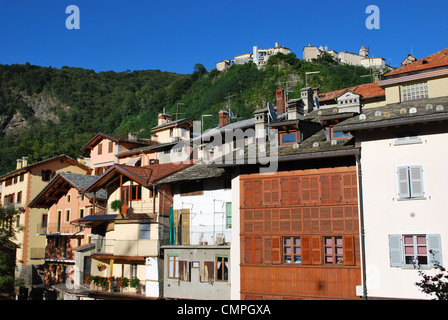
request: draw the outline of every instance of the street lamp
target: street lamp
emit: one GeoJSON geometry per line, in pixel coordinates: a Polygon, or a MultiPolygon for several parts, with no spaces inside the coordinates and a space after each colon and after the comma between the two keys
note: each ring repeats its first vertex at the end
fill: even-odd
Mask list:
{"type": "Polygon", "coordinates": [[[310,74],[315,74],[320,73],[320,71],[316,71],[314,72],[305,72],[306,86],[307,87],[308,87],[307,80],[307,75],[310,74]]]}

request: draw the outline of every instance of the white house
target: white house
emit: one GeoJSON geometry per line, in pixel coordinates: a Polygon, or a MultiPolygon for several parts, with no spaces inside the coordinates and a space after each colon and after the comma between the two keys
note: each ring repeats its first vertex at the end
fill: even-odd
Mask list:
{"type": "Polygon", "coordinates": [[[448,97],[419,100],[398,104],[391,104],[384,107],[364,110],[363,114],[343,122],[333,129],[351,133],[362,148],[358,170],[362,178],[362,183],[360,197],[363,205],[360,214],[364,219],[364,224],[360,229],[365,231],[364,237],[365,249],[363,253],[364,259],[364,293],[369,299],[376,298],[427,299],[432,297],[422,293],[414,283],[421,281],[420,270],[432,276],[438,265],[442,266],[448,257],[448,212],[446,204],[446,182],[448,178],[448,169],[446,165],[448,154],[448,97]]]}

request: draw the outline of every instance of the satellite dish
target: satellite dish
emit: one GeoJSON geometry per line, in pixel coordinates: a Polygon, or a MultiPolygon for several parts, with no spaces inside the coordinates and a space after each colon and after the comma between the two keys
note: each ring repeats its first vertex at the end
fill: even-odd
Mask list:
{"type": "Polygon", "coordinates": [[[273,106],[269,101],[268,103],[268,111],[269,115],[274,122],[278,121],[277,120],[277,115],[275,110],[273,106]]]}

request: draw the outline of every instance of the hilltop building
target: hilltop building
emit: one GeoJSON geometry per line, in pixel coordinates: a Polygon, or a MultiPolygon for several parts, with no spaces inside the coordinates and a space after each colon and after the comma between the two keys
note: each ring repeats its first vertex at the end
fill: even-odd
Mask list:
{"type": "Polygon", "coordinates": [[[246,53],[239,55],[235,56],[233,60],[226,59],[216,64],[216,70],[222,71],[229,67],[233,64],[239,65],[240,64],[244,64],[250,62],[254,62],[259,69],[266,64],[270,56],[280,53],[287,54],[291,52],[291,50],[283,46],[280,46],[278,42],[276,42],[274,48],[265,49],[261,49],[257,46],[253,46],[253,53],[246,53]]]}
{"type": "Polygon", "coordinates": [[[361,47],[358,54],[350,52],[344,51],[338,52],[334,50],[328,50],[327,46],[323,47],[323,46],[318,47],[316,46],[312,46],[310,42],[303,50],[303,59],[306,61],[312,61],[312,59],[317,59],[322,56],[325,52],[331,55],[335,61],[338,61],[342,64],[346,64],[358,66],[364,66],[362,67],[377,69],[381,71],[386,67],[385,59],[380,57],[369,57],[369,51],[363,44],[361,47]]]}

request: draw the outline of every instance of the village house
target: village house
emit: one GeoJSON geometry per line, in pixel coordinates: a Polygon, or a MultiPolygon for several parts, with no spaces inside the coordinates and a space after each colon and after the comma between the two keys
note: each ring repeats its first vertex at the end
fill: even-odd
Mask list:
{"type": "Polygon", "coordinates": [[[48,223],[47,216],[48,211],[44,209],[28,207],[28,203],[40,192],[57,173],[62,172],[70,172],[84,174],[90,173],[90,168],[74,159],[65,155],[59,156],[30,164],[29,165],[27,156],[17,160],[16,170],[0,176],[0,181],[2,184],[2,206],[13,206],[17,209],[19,213],[17,217],[17,227],[23,228],[16,233],[17,238],[14,242],[20,246],[16,252],[16,277],[24,280],[25,286],[21,288],[20,295],[25,297],[33,294],[42,295],[42,290],[37,286],[41,284],[40,278],[32,275],[38,273],[42,276],[42,266],[44,262],[45,255],[46,241],[45,237],[39,236],[40,230],[48,223]]]}
{"type": "Polygon", "coordinates": [[[448,243],[445,195],[445,183],[448,177],[445,161],[448,148],[448,89],[448,49],[444,49],[432,55],[410,63],[385,75],[379,86],[385,89],[387,105],[377,108],[363,110],[361,114],[344,121],[334,127],[334,131],[351,133],[360,149],[359,173],[362,177],[360,198],[363,221],[362,231],[365,242],[364,295],[370,299],[426,299],[431,298],[420,292],[415,283],[422,279],[419,275],[420,270],[429,275],[433,275],[436,267],[443,266],[443,258],[448,256],[448,243]]]}
{"type": "Polygon", "coordinates": [[[231,285],[230,272],[230,245],[232,237],[232,196],[231,176],[227,174],[225,169],[209,167],[202,161],[193,166],[159,181],[159,185],[170,185],[173,191],[173,203],[170,215],[170,244],[162,247],[165,259],[164,266],[164,298],[171,299],[203,299],[225,300],[230,299],[230,289],[231,285]]]}
{"type": "MultiPolygon", "coordinates": [[[[141,167],[115,164],[89,186],[85,188],[85,192],[96,192],[102,189],[107,191],[107,204],[105,214],[93,214],[77,221],[78,224],[87,228],[91,228],[91,233],[93,246],[84,252],[85,256],[89,255],[91,259],[91,275],[105,278],[112,277],[124,277],[128,279],[137,278],[141,284],[137,291],[140,297],[160,298],[163,289],[160,284],[162,280],[163,260],[160,254],[160,247],[163,241],[168,238],[169,229],[168,225],[169,209],[172,204],[172,194],[169,188],[155,185],[158,181],[174,173],[188,168],[192,164],[179,164],[167,163],[141,167]],[[118,206],[113,205],[118,201],[118,206]],[[153,276],[148,278],[147,274],[153,276]]],[[[98,290],[90,290],[89,296],[98,299],[109,299],[113,296],[114,292],[98,290]]],[[[121,294],[130,293],[125,290],[121,294]]]]}
{"type": "Polygon", "coordinates": [[[38,234],[46,238],[47,243],[44,260],[44,270],[45,274],[44,282],[47,296],[54,295],[58,292],[67,293],[71,283],[80,283],[79,279],[85,279],[85,272],[90,274],[90,269],[84,271],[84,266],[91,265],[87,259],[75,269],[77,250],[91,243],[90,229],[85,229],[73,222],[90,215],[94,212],[101,213],[105,212],[106,193],[103,189],[95,193],[84,193],[83,189],[98,178],[92,175],[61,172],[57,174],[29,204],[30,208],[48,209],[48,213],[43,216],[45,222],[38,234]],[[93,202],[97,207],[93,209],[93,202]]]}

